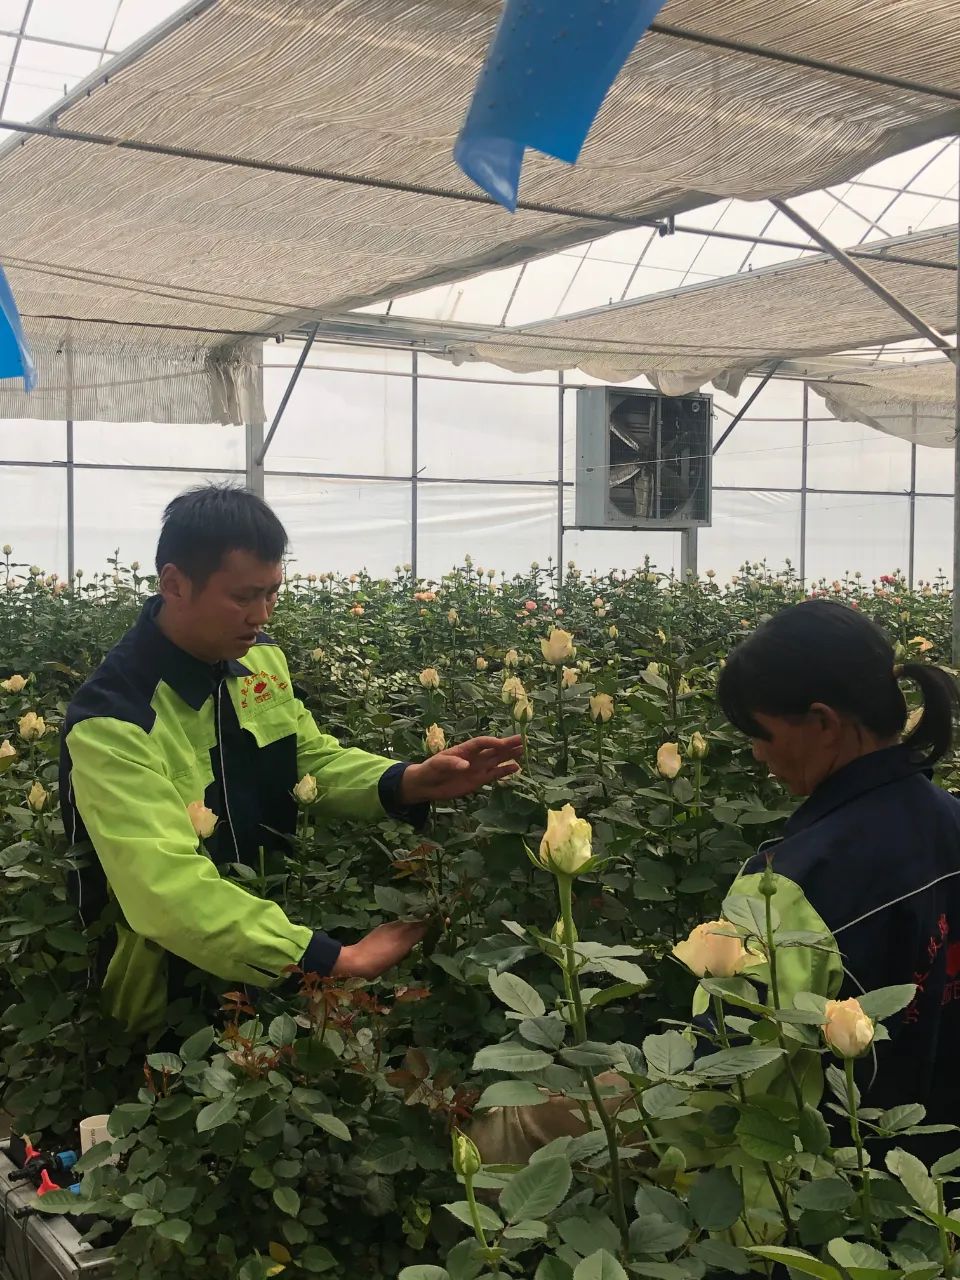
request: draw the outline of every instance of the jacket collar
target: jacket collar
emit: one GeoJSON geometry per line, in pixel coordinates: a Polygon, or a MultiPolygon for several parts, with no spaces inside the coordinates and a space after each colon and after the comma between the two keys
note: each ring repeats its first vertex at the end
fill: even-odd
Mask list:
{"type": "Polygon", "coordinates": [[[160,595],[146,600],[132,634],[133,643],[137,651],[162,678],[193,710],[198,711],[214,691],[219,681],[227,675],[246,676],[250,671],[237,660],[227,660],[212,664],[205,663],[174,644],[160,629],[156,621],[162,602],[160,595]]]}
{"type": "Polygon", "coordinates": [[[898,745],[869,753],[853,761],[825,779],[787,821],[784,830],[784,837],[795,835],[844,805],[871,791],[924,771],[924,766],[917,763],[906,746],[898,745]]]}

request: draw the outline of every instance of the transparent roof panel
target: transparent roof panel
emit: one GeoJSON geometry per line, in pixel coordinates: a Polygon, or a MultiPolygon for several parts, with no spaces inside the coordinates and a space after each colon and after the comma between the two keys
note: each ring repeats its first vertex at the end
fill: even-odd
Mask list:
{"type": "MultiPolygon", "coordinates": [[[[613,232],[580,246],[527,263],[507,290],[492,283],[510,273],[493,272],[460,283],[395,299],[390,308],[391,315],[469,323],[523,326],[794,260],[820,249],[786,217],[766,202],[730,199],[712,202],[678,216],[676,233],[666,236],[646,227],[613,232]],[[493,302],[505,299],[505,312],[496,316],[493,302]],[[713,231],[735,234],[736,238],[706,234],[713,231]]],[[[954,138],[929,143],[874,165],[854,180],[797,197],[792,203],[811,222],[842,247],[854,247],[916,231],[955,224],[958,216],[958,141],[954,138]]]]}
{"type": "Polygon", "coordinates": [[[183,7],[183,0],[31,0],[0,0],[0,114],[10,120],[29,121],[48,112],[87,75],[183,7]]]}

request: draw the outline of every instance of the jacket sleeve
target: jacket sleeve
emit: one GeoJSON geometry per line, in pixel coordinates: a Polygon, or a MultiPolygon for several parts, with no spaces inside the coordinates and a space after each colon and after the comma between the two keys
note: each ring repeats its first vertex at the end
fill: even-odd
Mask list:
{"type": "Polygon", "coordinates": [[[399,801],[399,785],[405,765],[355,748],[343,748],[333,736],[321,733],[312,715],[298,698],[296,702],[298,771],[300,777],[309,773],[315,777],[323,807],[327,812],[344,817],[377,820],[389,815],[419,827],[427,817],[429,805],[405,807],[399,801]]]}
{"type": "MultiPolygon", "coordinates": [[[[313,930],[293,924],[276,904],[258,898],[220,876],[213,862],[198,850],[197,838],[182,798],[162,769],[155,745],[138,725],[99,716],[81,722],[71,730],[67,739],[74,799],[112,890],[130,929],[199,968],[225,980],[264,986],[281,977],[285,969],[319,950],[313,930]]],[[[338,944],[326,938],[335,961],[338,944]]]]}

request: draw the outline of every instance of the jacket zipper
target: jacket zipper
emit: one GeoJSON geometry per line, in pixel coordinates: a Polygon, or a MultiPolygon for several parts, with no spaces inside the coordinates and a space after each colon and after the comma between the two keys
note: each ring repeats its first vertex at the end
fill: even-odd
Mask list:
{"type": "Polygon", "coordinates": [[[236,862],[240,862],[239,848],[230,810],[222,737],[222,698],[226,684],[226,680],[221,680],[218,686],[217,695],[217,716],[216,721],[218,750],[221,768],[221,784],[227,821],[235,851],[236,862]]]}

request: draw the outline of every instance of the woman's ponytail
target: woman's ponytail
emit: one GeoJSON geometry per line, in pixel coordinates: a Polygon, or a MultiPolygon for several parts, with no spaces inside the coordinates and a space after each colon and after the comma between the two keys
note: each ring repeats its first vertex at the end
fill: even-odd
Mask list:
{"type": "Polygon", "coordinates": [[[960,704],[960,692],[954,677],[940,667],[917,662],[908,662],[896,668],[897,679],[910,680],[919,687],[923,700],[922,716],[904,741],[919,762],[930,768],[950,751],[953,743],[955,715],[960,704]]]}

